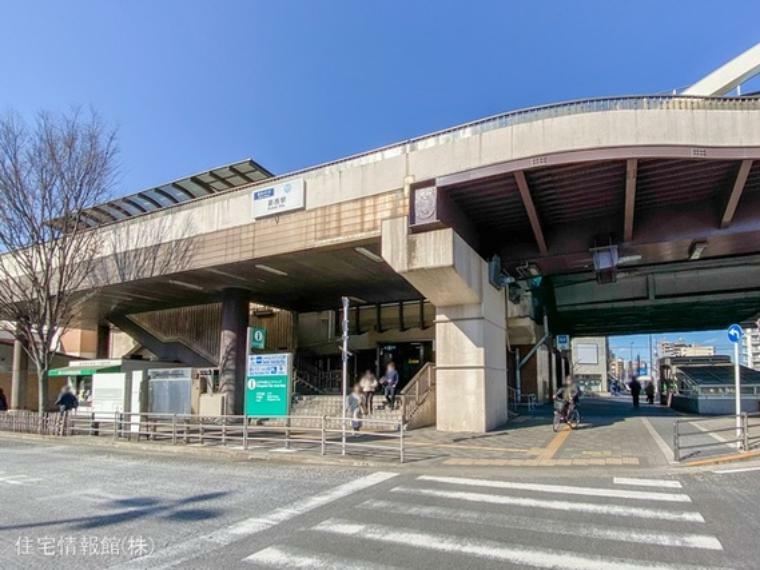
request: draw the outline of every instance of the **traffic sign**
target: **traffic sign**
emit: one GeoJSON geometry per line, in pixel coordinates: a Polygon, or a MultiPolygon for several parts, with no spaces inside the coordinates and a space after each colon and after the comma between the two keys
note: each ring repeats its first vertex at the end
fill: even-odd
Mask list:
{"type": "Polygon", "coordinates": [[[555,336],[556,340],[556,345],[557,349],[561,351],[570,349],[570,336],[566,334],[559,334],[555,336]]]}
{"type": "Polygon", "coordinates": [[[727,333],[729,340],[733,343],[739,343],[744,335],[744,332],[741,326],[737,324],[733,324],[728,327],[727,333]]]}

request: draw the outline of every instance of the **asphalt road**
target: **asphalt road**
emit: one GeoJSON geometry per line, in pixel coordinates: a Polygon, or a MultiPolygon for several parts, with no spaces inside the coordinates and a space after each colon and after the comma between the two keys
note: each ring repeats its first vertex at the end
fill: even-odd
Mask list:
{"type": "Polygon", "coordinates": [[[2,438],[0,444],[0,568],[521,568],[551,568],[606,569],[722,567],[757,568],[760,557],[760,464],[745,464],[677,474],[662,471],[650,473],[584,469],[447,470],[440,468],[375,470],[283,465],[202,456],[177,456],[85,448],[2,438]]]}

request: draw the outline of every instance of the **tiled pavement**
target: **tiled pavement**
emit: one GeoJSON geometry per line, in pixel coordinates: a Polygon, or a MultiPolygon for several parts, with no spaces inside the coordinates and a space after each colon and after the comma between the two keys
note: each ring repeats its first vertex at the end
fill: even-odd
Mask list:
{"type": "Polygon", "coordinates": [[[482,435],[443,433],[430,429],[417,430],[409,433],[407,448],[420,461],[430,460],[448,465],[475,466],[600,466],[604,465],[623,466],[661,466],[669,464],[668,458],[662,449],[664,441],[657,442],[645,422],[652,420],[668,423],[677,416],[669,409],[643,406],[637,410],[633,409],[628,399],[599,398],[585,398],[580,405],[583,416],[582,426],[572,431],[566,426],[558,433],[554,433],[551,426],[552,406],[541,406],[533,412],[526,412],[510,421],[504,429],[482,435]]]}

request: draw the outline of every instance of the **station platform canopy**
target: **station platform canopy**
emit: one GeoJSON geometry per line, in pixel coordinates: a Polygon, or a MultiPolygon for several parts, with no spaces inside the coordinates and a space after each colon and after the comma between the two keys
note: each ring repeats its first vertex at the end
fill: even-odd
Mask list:
{"type": "Polygon", "coordinates": [[[84,212],[83,217],[87,227],[95,227],[109,223],[122,221],[131,217],[156,211],[203,197],[259,182],[273,176],[271,172],[251,159],[246,159],[166,183],[92,207],[84,212]]]}

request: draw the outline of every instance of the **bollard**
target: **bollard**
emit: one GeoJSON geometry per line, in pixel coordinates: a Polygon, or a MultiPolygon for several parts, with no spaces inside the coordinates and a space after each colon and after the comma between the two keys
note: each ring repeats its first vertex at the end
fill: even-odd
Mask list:
{"type": "Polygon", "coordinates": [[[324,414],[321,419],[321,455],[325,456],[326,446],[326,417],[324,414]]]}
{"type": "Polygon", "coordinates": [[[399,431],[400,447],[400,463],[404,464],[404,431],[405,427],[403,423],[402,424],[401,422],[399,431]]]}
{"type": "Polygon", "coordinates": [[[678,421],[676,420],[673,424],[673,444],[674,450],[673,448],[674,458],[676,462],[680,461],[679,439],[678,426],[678,421]]]}

